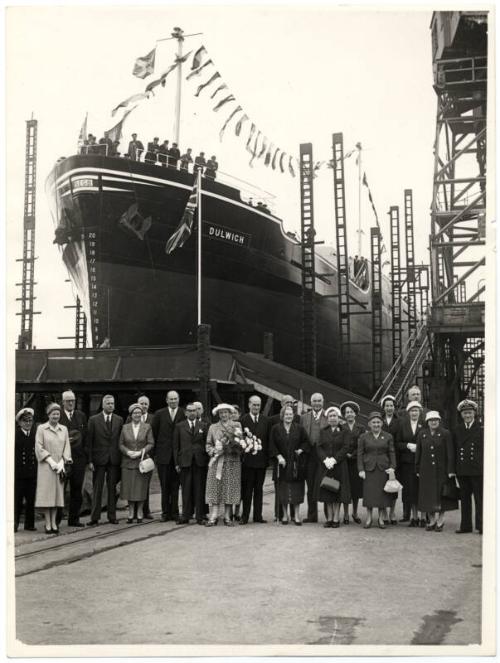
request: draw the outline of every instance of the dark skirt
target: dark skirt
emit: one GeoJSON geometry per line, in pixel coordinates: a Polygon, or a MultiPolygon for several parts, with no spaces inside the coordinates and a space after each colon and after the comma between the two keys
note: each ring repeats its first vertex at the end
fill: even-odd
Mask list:
{"type": "Polygon", "coordinates": [[[139,502],[145,500],[147,496],[150,477],[152,473],[142,474],[140,473],[138,468],[128,469],[130,468],[122,468],[121,473],[121,478],[120,495],[122,499],[129,501],[135,501],[139,502]]]}
{"type": "Polygon", "coordinates": [[[419,480],[416,474],[414,464],[410,463],[402,463],[398,468],[397,476],[403,487],[402,494],[402,502],[409,506],[416,505],[418,500],[419,486],[419,480]]]}
{"type": "Polygon", "coordinates": [[[363,479],[359,478],[359,473],[357,465],[357,457],[355,456],[352,458],[346,460],[347,464],[349,477],[350,493],[351,497],[349,498],[353,500],[361,499],[363,496],[363,479]]]}
{"type": "Polygon", "coordinates": [[[371,471],[366,471],[366,477],[363,481],[364,485],[363,500],[363,505],[368,508],[386,508],[391,506],[392,502],[392,496],[384,491],[384,487],[388,479],[388,474],[377,467],[371,471]]]}
{"type": "Polygon", "coordinates": [[[305,481],[294,481],[288,482],[280,478],[279,483],[279,500],[281,504],[300,504],[304,502],[305,488],[305,481]]]}
{"type": "Polygon", "coordinates": [[[339,463],[331,470],[327,470],[323,463],[319,462],[316,471],[314,487],[314,495],[317,500],[321,502],[330,504],[335,503],[348,503],[351,499],[349,474],[347,464],[344,460],[339,463]],[[334,492],[321,488],[321,482],[324,476],[328,476],[337,479],[340,483],[340,488],[338,492],[334,492]]]}

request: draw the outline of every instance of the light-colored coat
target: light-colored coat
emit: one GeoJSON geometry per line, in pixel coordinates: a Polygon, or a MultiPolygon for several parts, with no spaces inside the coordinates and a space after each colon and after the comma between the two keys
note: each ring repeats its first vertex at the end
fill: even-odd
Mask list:
{"type": "Polygon", "coordinates": [[[47,422],[38,426],[35,439],[35,453],[38,463],[38,474],[35,507],[44,508],[64,506],[64,485],[56,472],[52,470],[47,460],[50,456],[56,463],[63,459],[67,461],[72,461],[68,430],[65,426],[58,423],[54,430],[47,422]]]}

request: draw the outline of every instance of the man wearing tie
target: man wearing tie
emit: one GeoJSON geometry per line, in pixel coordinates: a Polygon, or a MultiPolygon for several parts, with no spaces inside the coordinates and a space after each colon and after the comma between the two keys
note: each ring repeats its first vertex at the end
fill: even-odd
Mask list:
{"type": "Polygon", "coordinates": [[[173,449],[173,442],[175,426],[185,419],[185,414],[179,407],[179,394],[175,391],[169,391],[166,397],[167,407],[158,410],[153,417],[152,428],[155,441],[154,455],[161,487],[161,505],[162,511],[161,520],[165,522],[179,519],[178,497],[179,491],[179,476],[176,470],[173,449]]]}
{"type": "Polygon", "coordinates": [[[466,399],[460,402],[457,407],[461,420],[454,432],[456,464],[456,473],[460,489],[461,524],[456,533],[472,533],[472,496],[474,496],[475,514],[475,528],[482,535],[483,482],[483,455],[484,433],[483,428],[476,419],[478,406],[474,401],[466,399]]]}
{"type": "Polygon", "coordinates": [[[319,461],[316,449],[317,444],[319,441],[321,429],[327,425],[327,419],[324,414],[324,396],[320,393],[314,393],[311,397],[311,410],[305,414],[301,416],[301,424],[305,430],[311,443],[312,450],[308,457],[306,481],[307,487],[308,513],[307,517],[303,522],[318,522],[318,516],[317,501],[314,497],[314,485],[317,467],[319,461]]]}
{"type": "MultiPolygon", "coordinates": [[[[141,416],[141,421],[152,425],[153,414],[149,412],[150,403],[149,398],[145,395],[141,395],[137,400],[137,402],[141,407],[143,413],[141,416]]],[[[149,491],[151,479],[153,473],[151,472],[147,474],[148,482],[147,496],[143,506],[144,516],[143,514],[144,519],[150,520],[154,519],[150,509],[149,498],[149,491]]],[[[131,415],[128,415],[125,423],[130,423],[132,420],[131,415]]]]}
{"type": "MultiPolygon", "coordinates": [[[[68,390],[62,393],[62,406],[59,424],[67,426],[71,446],[72,466],[71,473],[68,480],[70,488],[70,499],[68,513],[68,525],[74,527],[84,527],[79,518],[83,499],[82,490],[87,460],[86,442],[87,430],[87,419],[85,414],[76,408],[76,397],[72,390],[68,390]]],[[[64,511],[60,507],[57,514],[56,523],[60,523],[64,511]]]]}
{"type": "Polygon", "coordinates": [[[240,524],[245,526],[248,522],[253,499],[253,522],[258,523],[265,523],[262,512],[263,506],[263,488],[267,466],[269,461],[268,451],[269,425],[269,419],[260,413],[261,407],[261,398],[255,394],[249,398],[249,413],[241,417],[241,425],[243,429],[248,428],[252,434],[261,440],[262,448],[255,456],[251,453],[243,454],[242,467],[242,490],[243,512],[240,524]]]}
{"type": "Polygon", "coordinates": [[[194,403],[189,403],[186,407],[185,411],[187,418],[175,426],[173,447],[176,470],[179,474],[182,493],[182,517],[178,519],[178,524],[187,524],[194,511],[197,524],[204,525],[206,521],[205,516],[205,492],[208,458],[205,446],[208,427],[197,419],[197,409],[194,403]]]}
{"type": "Polygon", "coordinates": [[[98,524],[102,506],[102,492],[105,479],[107,486],[107,509],[108,521],[112,524],[118,524],[116,517],[116,486],[120,479],[121,454],[118,443],[124,419],[114,413],[115,405],[114,397],[110,395],[105,395],[102,401],[102,412],[89,418],[87,438],[87,451],[89,462],[89,467],[93,473],[93,490],[91,519],[88,524],[90,526],[98,524]]]}

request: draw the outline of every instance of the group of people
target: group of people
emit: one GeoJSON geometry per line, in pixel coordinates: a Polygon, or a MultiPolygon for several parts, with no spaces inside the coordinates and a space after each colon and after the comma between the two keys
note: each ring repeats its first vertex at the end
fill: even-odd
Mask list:
{"type": "Polygon", "coordinates": [[[322,394],[312,394],[309,411],[299,416],[292,396],[283,396],[279,416],[264,416],[260,396],[250,396],[247,413],[240,416],[239,407],[222,402],[213,409],[213,423],[205,416],[201,402],[191,402],[181,409],[178,392],[168,391],[165,407],[152,414],[145,394],[129,407],[127,421],[115,413],[115,397],[107,394],[102,400],[102,411],[88,419],[77,407],[73,391],[64,392],[60,403],[50,403],[47,408],[48,422],[35,426],[33,409],[23,408],[16,414],[15,527],[17,532],[24,505],[24,529],[35,530],[35,508],[44,512],[46,534],[57,534],[65,501],[65,485],[69,486],[68,525],[79,528],[83,478],[87,466],[93,473],[92,507],[89,525],[97,525],[101,516],[103,488],[107,483],[107,517],[110,524],[118,524],[116,509],[118,483],[121,497],[128,502],[128,523],[152,518],[148,499],[153,466],[157,470],[161,491],[161,520],[184,524],[194,519],[197,524],[213,528],[221,518],[225,526],[263,522],[263,490],[267,467],[272,466],[275,497],[274,519],[284,525],[318,521],[318,505],[323,502],[324,528],[336,528],[351,521],[360,524],[359,503],[362,498],[366,513],[364,528],[372,527],[374,509],[378,509],[378,527],[397,524],[395,512],[399,483],[402,488],[403,518],[399,521],[440,533],[444,526],[444,513],[461,505],[461,521],[458,533],[472,532],[472,496],[475,503],[475,529],[482,534],[482,476],[483,430],[477,419],[477,405],[469,399],[458,404],[460,421],[453,433],[443,427],[440,413],[422,407],[419,387],[409,389],[407,406],[397,411],[395,399],[387,394],[367,419],[368,431],[358,422],[360,406],[352,400],[325,409],[322,394]],[[302,521],[300,512],[307,490],[307,517],[302,521]],[[183,499],[179,509],[179,490],[183,499]]]}
{"type": "MultiPolygon", "coordinates": [[[[144,162],[174,169],[178,168],[182,171],[188,171],[193,163],[192,171],[195,175],[199,171],[208,179],[215,179],[219,167],[215,154],[208,159],[205,158],[205,152],[201,152],[193,158],[192,148],[188,148],[186,152],[182,155],[177,143],[164,140],[161,144],[158,137],[154,137],[152,141],[148,142],[146,150],[142,141],[138,139],[137,134],[133,133],[126,152],[123,156],[133,161],[140,161],[144,153],[144,162]]],[[[87,139],[84,140],[80,150],[80,154],[101,154],[105,156],[120,156],[119,147],[119,141],[112,141],[108,136],[103,136],[98,142],[95,136],[89,132],[87,139]]]]}

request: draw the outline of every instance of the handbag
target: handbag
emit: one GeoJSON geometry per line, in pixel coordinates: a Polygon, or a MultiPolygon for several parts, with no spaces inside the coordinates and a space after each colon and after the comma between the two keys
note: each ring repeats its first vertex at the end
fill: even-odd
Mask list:
{"type": "Polygon", "coordinates": [[[442,487],[441,492],[441,496],[450,500],[459,500],[459,490],[457,486],[454,478],[448,478],[442,487]]]}
{"type": "Polygon", "coordinates": [[[320,484],[320,488],[328,491],[337,493],[340,489],[340,483],[336,478],[325,475],[322,480],[320,484]]]}
{"type": "Polygon", "coordinates": [[[391,493],[398,493],[401,488],[402,490],[402,485],[398,480],[394,478],[395,479],[388,479],[384,487],[384,492],[391,493]]]}
{"type": "Polygon", "coordinates": [[[145,451],[143,448],[141,456],[141,460],[139,464],[139,471],[142,475],[153,471],[155,467],[155,464],[152,458],[148,457],[149,458],[144,458],[145,451]]]}

